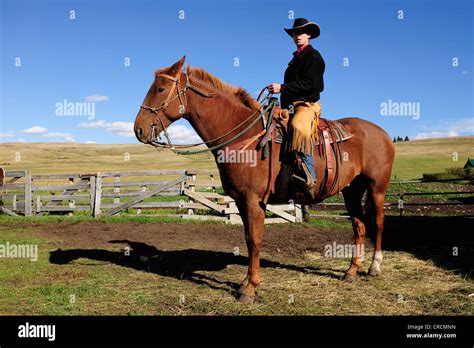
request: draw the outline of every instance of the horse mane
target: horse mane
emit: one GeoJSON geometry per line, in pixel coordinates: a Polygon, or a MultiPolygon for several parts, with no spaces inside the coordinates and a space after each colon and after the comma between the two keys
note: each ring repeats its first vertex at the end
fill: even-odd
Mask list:
{"type": "Polygon", "coordinates": [[[187,67],[187,71],[188,75],[192,75],[202,81],[213,87],[221,92],[229,94],[235,97],[239,102],[244,104],[247,107],[254,110],[260,109],[260,105],[244,88],[235,86],[230,84],[223,81],[219,78],[213,75],[202,68],[192,68],[188,63],[187,67]]]}

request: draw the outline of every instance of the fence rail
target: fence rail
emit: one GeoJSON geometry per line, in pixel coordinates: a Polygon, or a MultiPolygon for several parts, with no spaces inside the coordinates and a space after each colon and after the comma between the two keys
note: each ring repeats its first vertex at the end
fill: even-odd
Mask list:
{"type": "MultiPolygon", "coordinates": [[[[5,171],[6,180],[0,184],[0,205],[3,211],[12,215],[21,214],[28,217],[34,214],[88,212],[94,217],[115,215],[133,209],[138,214],[142,214],[142,210],[159,210],[168,209],[185,211],[181,214],[161,213],[160,216],[178,216],[185,219],[218,220],[233,224],[241,224],[242,222],[233,199],[216,192],[221,186],[217,171],[204,170],[146,170],[140,171],[122,172],[118,171],[81,174],[76,173],[31,175],[28,171],[5,171]],[[172,196],[169,201],[145,201],[158,196],[172,196]]],[[[298,222],[302,221],[301,207],[294,204],[268,206],[268,210],[275,216],[266,219],[265,223],[298,222]]]]}
{"type": "MultiPolygon", "coordinates": [[[[216,193],[221,186],[218,173],[211,170],[149,170],[124,172],[116,171],[92,173],[40,174],[31,175],[28,171],[5,171],[0,167],[5,176],[0,183],[0,206],[2,211],[8,214],[30,216],[34,214],[88,212],[95,217],[112,215],[132,209],[139,215],[144,210],[183,210],[183,214],[160,213],[169,216],[179,216],[186,219],[208,219],[221,220],[231,223],[242,223],[238,210],[232,198],[216,193]],[[170,200],[158,201],[144,201],[159,196],[171,196],[170,200]],[[207,215],[199,214],[213,212],[207,215]]],[[[302,206],[294,204],[268,205],[266,209],[276,217],[266,218],[266,223],[295,222],[302,221],[302,213],[312,217],[325,218],[347,218],[347,215],[309,214],[302,206]]],[[[388,194],[385,197],[398,197],[397,202],[386,202],[385,206],[397,206],[402,216],[406,206],[433,205],[455,205],[458,203],[430,202],[422,203],[405,201],[405,196],[474,194],[474,191],[459,192],[455,191],[437,192],[404,192],[401,185],[405,183],[421,183],[421,180],[391,181],[391,185],[400,185],[400,192],[388,194]]],[[[323,207],[344,206],[344,202],[323,203],[316,205],[323,207]]]]}

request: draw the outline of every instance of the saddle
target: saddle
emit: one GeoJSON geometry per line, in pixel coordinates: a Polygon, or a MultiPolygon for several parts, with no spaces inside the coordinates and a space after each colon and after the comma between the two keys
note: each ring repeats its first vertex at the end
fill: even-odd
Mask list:
{"type": "MultiPolygon", "coordinates": [[[[341,123],[323,118],[316,119],[317,125],[314,131],[314,146],[320,157],[325,159],[326,163],[326,170],[323,182],[318,193],[318,197],[325,197],[333,190],[338,180],[339,170],[339,166],[341,159],[341,153],[339,144],[353,136],[341,123]]],[[[270,140],[282,144],[284,143],[288,133],[288,129],[289,113],[287,109],[282,109],[277,105],[273,110],[273,114],[271,118],[272,124],[268,127],[268,131],[264,134],[259,144],[258,148],[264,147],[270,140]]],[[[272,174],[272,192],[274,192],[274,179],[272,174]]]]}
{"type": "MultiPolygon", "coordinates": [[[[319,155],[326,160],[326,172],[317,197],[326,197],[334,188],[338,181],[339,167],[341,159],[341,153],[339,144],[353,136],[341,123],[318,117],[314,135],[314,146],[319,155]]],[[[266,196],[265,201],[270,192],[275,193],[275,176],[273,170],[273,159],[272,150],[268,151],[269,146],[273,149],[275,143],[284,144],[287,137],[288,131],[289,111],[286,109],[281,109],[280,105],[276,105],[265,115],[264,119],[268,120],[266,125],[264,121],[264,129],[256,135],[237,144],[237,148],[242,151],[249,147],[251,144],[260,139],[257,149],[263,149],[262,156],[264,158],[270,154],[270,189],[266,196]]],[[[281,146],[282,152],[286,146],[281,146]]]]}

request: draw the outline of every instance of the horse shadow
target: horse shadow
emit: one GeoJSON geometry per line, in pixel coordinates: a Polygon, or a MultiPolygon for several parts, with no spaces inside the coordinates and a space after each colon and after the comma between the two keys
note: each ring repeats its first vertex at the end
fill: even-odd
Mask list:
{"type": "MultiPolygon", "coordinates": [[[[469,278],[473,278],[474,260],[474,236],[472,232],[472,226],[474,221],[474,217],[470,216],[386,216],[381,248],[385,251],[401,251],[410,253],[419,259],[433,262],[436,266],[462,275],[469,278]]],[[[369,237],[375,241],[374,235],[372,234],[369,237]]]]}
{"type": "MultiPolygon", "coordinates": [[[[81,258],[112,263],[117,265],[176,279],[190,281],[200,285],[205,285],[216,290],[225,290],[237,297],[237,290],[241,284],[228,281],[223,281],[211,276],[198,273],[204,271],[220,271],[231,265],[248,266],[248,257],[226,252],[194,249],[176,250],[160,250],[153,246],[145,243],[127,240],[112,240],[108,243],[119,244],[125,244],[129,246],[118,252],[104,249],[75,249],[51,251],[49,259],[51,263],[64,265],[81,258]]],[[[269,260],[262,258],[259,265],[264,268],[277,268],[295,271],[310,275],[317,275],[339,279],[343,276],[344,271],[307,266],[298,266],[269,260]]]]}

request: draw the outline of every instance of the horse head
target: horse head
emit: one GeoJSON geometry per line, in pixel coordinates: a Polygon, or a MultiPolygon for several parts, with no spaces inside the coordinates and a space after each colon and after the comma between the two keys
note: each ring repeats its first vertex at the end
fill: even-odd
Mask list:
{"type": "Polygon", "coordinates": [[[182,69],[185,59],[185,55],[170,67],[157,70],[155,74],[155,78],[148,91],[138,113],[134,123],[134,131],[138,141],[148,144],[154,143],[161,132],[172,123],[185,115],[186,98],[185,93],[186,76],[182,73],[182,69]]]}

